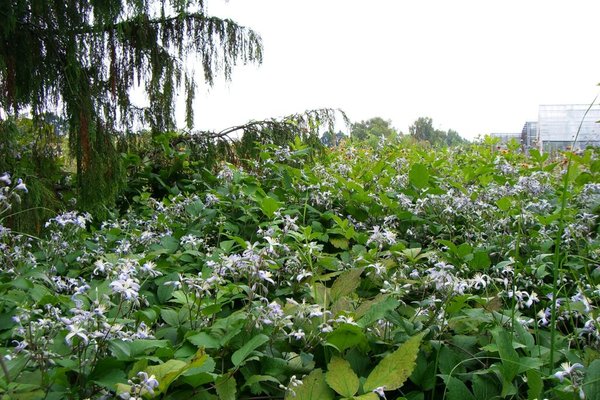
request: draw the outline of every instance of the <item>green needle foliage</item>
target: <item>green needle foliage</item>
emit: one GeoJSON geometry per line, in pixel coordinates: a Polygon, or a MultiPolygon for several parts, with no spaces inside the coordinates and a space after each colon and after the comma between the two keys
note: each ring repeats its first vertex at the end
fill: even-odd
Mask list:
{"type": "Polygon", "coordinates": [[[253,31],[228,20],[207,15],[203,0],[62,1],[17,0],[0,2],[0,110],[9,115],[17,115],[19,111],[30,110],[34,116],[47,111],[57,111],[68,119],[71,154],[76,158],[79,193],[83,207],[89,208],[102,199],[114,197],[117,189],[116,183],[121,175],[114,138],[117,132],[142,124],[149,125],[154,133],[175,128],[174,112],[175,98],[180,88],[184,89],[186,98],[186,121],[189,127],[193,125],[192,101],[196,84],[189,65],[201,65],[206,83],[212,84],[216,75],[221,73],[229,80],[235,63],[262,62],[262,45],[260,37],[253,31]],[[149,107],[133,104],[131,97],[132,89],[144,88],[149,107]]]}

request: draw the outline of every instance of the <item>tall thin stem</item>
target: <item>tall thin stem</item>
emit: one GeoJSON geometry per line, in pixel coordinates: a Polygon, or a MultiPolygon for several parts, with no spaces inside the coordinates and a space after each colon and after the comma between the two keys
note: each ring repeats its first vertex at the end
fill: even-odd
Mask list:
{"type": "MultiPolygon", "coordinates": [[[[556,332],[556,313],[558,293],[558,280],[561,263],[561,255],[560,253],[562,237],[565,226],[565,211],[567,204],[569,184],[570,184],[570,174],[572,163],[573,154],[568,152],[567,159],[567,163],[563,178],[563,184],[561,198],[559,217],[559,224],[555,239],[554,248],[553,282],[552,289],[551,321],[550,330],[550,357],[549,368],[551,373],[554,367],[554,363],[556,332]]],[[[581,120],[571,147],[574,148],[576,143],[584,121],[591,108],[596,102],[599,95],[596,96],[585,112],[581,120]]]]}

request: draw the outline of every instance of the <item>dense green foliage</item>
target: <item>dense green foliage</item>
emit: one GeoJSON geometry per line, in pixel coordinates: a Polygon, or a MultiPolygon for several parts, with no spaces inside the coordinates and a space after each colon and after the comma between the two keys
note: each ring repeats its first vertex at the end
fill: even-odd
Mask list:
{"type": "MultiPolygon", "coordinates": [[[[210,170],[195,161],[185,142],[173,145],[166,134],[164,158],[131,152],[131,190],[119,216],[93,225],[90,215],[69,212],[50,218],[45,235],[40,240],[22,236],[3,227],[0,233],[0,347],[2,371],[0,390],[5,399],[161,398],[233,399],[237,398],[354,399],[474,399],[597,398],[600,375],[600,341],[598,307],[600,248],[597,219],[600,202],[600,155],[596,149],[551,159],[534,151],[529,156],[485,143],[436,150],[394,141],[378,148],[345,142],[332,149],[318,152],[298,138],[287,146],[264,144],[250,159],[231,159],[210,170]],[[161,173],[178,164],[176,174],[161,173]]],[[[23,189],[15,178],[0,177],[5,204],[23,189]]],[[[0,221],[11,212],[2,207],[0,221]]]]}

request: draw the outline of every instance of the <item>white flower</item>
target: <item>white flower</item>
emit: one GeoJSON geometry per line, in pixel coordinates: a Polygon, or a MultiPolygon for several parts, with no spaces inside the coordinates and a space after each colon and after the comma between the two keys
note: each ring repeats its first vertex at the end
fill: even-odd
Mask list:
{"type": "Polygon", "coordinates": [[[471,281],[471,287],[477,290],[485,288],[488,284],[490,278],[486,275],[482,275],[481,273],[477,273],[473,278],[471,281]]]}
{"type": "Polygon", "coordinates": [[[539,299],[536,292],[531,292],[531,294],[526,293],[528,299],[525,303],[526,307],[529,308],[535,303],[539,302],[539,299]]]}
{"type": "Polygon", "coordinates": [[[562,382],[566,376],[570,376],[575,370],[579,368],[583,368],[583,365],[579,363],[576,363],[572,365],[568,362],[566,362],[561,364],[562,370],[555,373],[554,376],[562,382]]]}
{"type": "Polygon", "coordinates": [[[107,268],[111,268],[111,264],[103,261],[104,260],[99,259],[95,261],[94,266],[96,267],[93,272],[94,275],[105,274],[106,274],[107,270],[107,268]]]}
{"type": "Polygon", "coordinates": [[[351,316],[339,315],[335,320],[335,322],[342,323],[350,324],[353,325],[357,325],[357,324],[351,316]]]}
{"type": "Polygon", "coordinates": [[[152,395],[154,395],[154,389],[158,387],[160,385],[154,375],[147,376],[149,375],[144,371],[140,371],[137,375],[140,380],[140,383],[144,389],[145,389],[152,395]]]}
{"type": "Polygon", "coordinates": [[[266,281],[272,284],[275,284],[275,281],[271,278],[272,274],[270,273],[272,272],[259,270],[258,273],[259,278],[264,281],[266,281]]]}
{"type": "Polygon", "coordinates": [[[305,337],[305,333],[302,329],[298,329],[300,330],[290,332],[288,336],[291,337],[295,338],[296,340],[300,340],[305,337]]]}
{"type": "Polygon", "coordinates": [[[79,337],[85,344],[86,346],[89,342],[89,339],[86,334],[86,331],[78,324],[72,324],[67,326],[68,330],[69,328],[70,333],[66,335],[65,340],[67,344],[71,346],[72,345],[72,341],[74,337],[79,337]]]}
{"type": "Polygon", "coordinates": [[[381,397],[381,398],[386,399],[385,392],[384,393],[385,387],[386,386],[381,386],[371,391],[374,393],[375,393],[381,397]]]}
{"type": "Polygon", "coordinates": [[[9,175],[6,171],[1,177],[0,175],[0,181],[4,183],[7,186],[11,184],[10,173],[9,175]]]}
{"type": "Polygon", "coordinates": [[[367,267],[373,268],[375,275],[380,276],[387,270],[385,266],[378,262],[370,265],[367,267]]]}
{"type": "Polygon", "coordinates": [[[26,192],[24,193],[28,193],[28,191],[25,184],[23,182],[21,178],[19,178],[17,184],[17,186],[15,186],[14,190],[20,190],[26,192]]]}
{"type": "Polygon", "coordinates": [[[135,299],[138,297],[138,292],[141,286],[135,280],[128,276],[120,276],[118,280],[111,282],[110,286],[115,293],[119,293],[128,300],[135,299]]]}
{"type": "Polygon", "coordinates": [[[144,263],[140,269],[151,277],[155,277],[163,275],[160,271],[156,271],[155,269],[156,265],[153,261],[149,261],[145,263],[144,263]]]}
{"type": "Polygon", "coordinates": [[[312,276],[312,273],[309,271],[305,271],[307,270],[302,269],[300,273],[297,275],[296,280],[299,282],[303,280],[304,278],[312,276]]]}
{"type": "Polygon", "coordinates": [[[177,281],[170,281],[164,282],[164,285],[167,286],[173,286],[175,290],[181,289],[182,287],[182,280],[184,279],[182,275],[180,273],[179,276],[179,280],[177,281]]]}
{"type": "Polygon", "coordinates": [[[220,202],[219,198],[216,195],[209,193],[207,195],[206,193],[205,201],[207,206],[211,206],[220,202]]]}

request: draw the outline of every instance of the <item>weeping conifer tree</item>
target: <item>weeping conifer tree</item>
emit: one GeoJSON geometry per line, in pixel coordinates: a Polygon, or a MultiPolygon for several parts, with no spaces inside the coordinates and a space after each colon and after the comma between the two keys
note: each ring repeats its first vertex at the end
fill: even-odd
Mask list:
{"type": "Polygon", "coordinates": [[[201,66],[204,80],[211,85],[218,73],[229,79],[235,63],[262,62],[262,46],[260,37],[253,31],[228,20],[207,15],[203,0],[0,0],[0,115],[17,115],[25,109],[35,116],[47,111],[58,111],[68,120],[70,152],[76,160],[79,196],[82,207],[89,209],[114,196],[120,172],[115,140],[119,133],[139,124],[150,127],[153,133],[175,129],[174,110],[175,98],[181,90],[185,91],[186,121],[189,128],[193,125],[192,103],[195,87],[193,68],[201,66]],[[132,103],[131,93],[138,88],[145,90],[148,106],[140,107],[132,103]]]}

